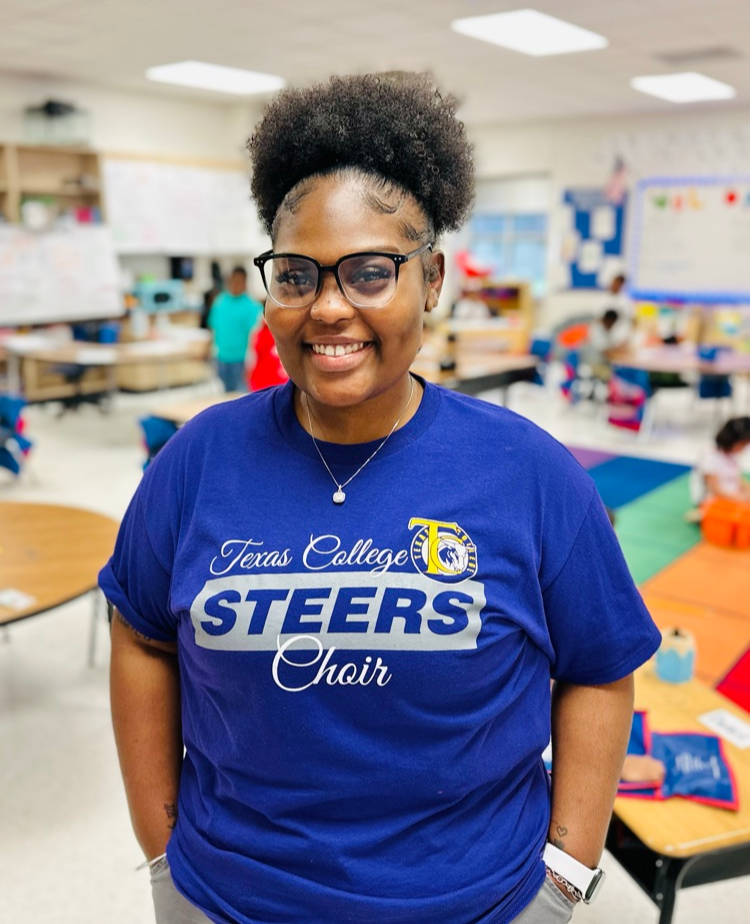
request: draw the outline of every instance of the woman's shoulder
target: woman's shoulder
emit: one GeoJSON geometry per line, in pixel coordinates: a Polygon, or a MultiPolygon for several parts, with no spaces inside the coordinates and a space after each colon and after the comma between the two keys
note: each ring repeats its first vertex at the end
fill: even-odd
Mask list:
{"type": "Polygon", "coordinates": [[[441,412],[447,426],[451,427],[458,438],[471,441],[479,441],[489,448],[502,449],[503,453],[522,453],[530,463],[537,461],[548,464],[551,458],[556,464],[581,468],[570,451],[549,433],[527,418],[505,407],[471,396],[465,395],[441,388],[441,412]]]}

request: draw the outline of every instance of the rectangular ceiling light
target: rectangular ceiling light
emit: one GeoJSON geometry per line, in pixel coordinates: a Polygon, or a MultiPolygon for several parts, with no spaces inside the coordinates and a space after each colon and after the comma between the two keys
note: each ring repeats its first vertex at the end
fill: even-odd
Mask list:
{"type": "Polygon", "coordinates": [[[643,76],[633,78],[630,83],[635,90],[675,103],[683,103],[712,100],[730,99],[736,97],[736,90],[729,85],[695,72],[680,73],[665,75],[643,76]]]}
{"type": "Polygon", "coordinates": [[[146,71],[146,76],[149,80],[237,95],[248,95],[271,92],[281,89],[285,84],[284,79],[277,76],[196,61],[185,61],[176,63],[152,67],[146,71]]]}
{"type": "Polygon", "coordinates": [[[605,37],[532,9],[522,9],[517,11],[471,17],[454,20],[451,24],[453,30],[462,34],[532,56],[546,56],[606,48],[609,42],[605,37]]]}

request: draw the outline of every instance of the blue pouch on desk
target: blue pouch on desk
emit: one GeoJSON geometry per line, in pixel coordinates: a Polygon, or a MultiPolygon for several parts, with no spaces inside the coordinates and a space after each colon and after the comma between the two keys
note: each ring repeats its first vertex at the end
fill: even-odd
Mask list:
{"type": "MultiPolygon", "coordinates": [[[[651,735],[645,711],[635,711],[633,717],[630,736],[627,749],[627,754],[637,756],[651,755],[651,735]]],[[[621,780],[618,786],[618,796],[648,799],[659,799],[658,791],[661,782],[657,780],[651,782],[630,782],[621,780]]]]}
{"type": "Polygon", "coordinates": [[[725,757],[721,741],[716,736],[687,732],[679,734],[652,734],[651,755],[665,765],[666,774],[657,797],[662,799],[677,796],[713,806],[736,810],[739,806],[736,784],[730,767],[725,757]]]}

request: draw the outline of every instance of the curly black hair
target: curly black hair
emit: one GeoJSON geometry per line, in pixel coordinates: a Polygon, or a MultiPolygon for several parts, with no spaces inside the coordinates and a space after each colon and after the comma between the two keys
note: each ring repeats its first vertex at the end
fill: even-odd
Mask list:
{"type": "Polygon", "coordinates": [[[248,143],[253,166],[252,191],[264,228],[273,236],[275,219],[282,205],[294,208],[294,202],[284,200],[304,179],[348,169],[377,178],[380,190],[388,187],[411,194],[423,208],[434,236],[459,228],[469,214],[474,194],[473,150],[466,137],[463,123],[456,118],[456,98],[439,94],[426,74],[398,73],[392,74],[338,77],[305,89],[286,89],[272,101],[248,143]]]}
{"type": "Polygon", "coordinates": [[[725,452],[731,452],[737,444],[744,442],[750,441],[750,417],[746,416],[728,419],[724,424],[715,437],[716,447],[725,452]]]}

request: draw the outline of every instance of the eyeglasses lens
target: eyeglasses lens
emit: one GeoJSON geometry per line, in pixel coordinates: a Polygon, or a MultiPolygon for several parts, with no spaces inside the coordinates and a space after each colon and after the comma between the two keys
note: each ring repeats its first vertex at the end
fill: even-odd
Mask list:
{"type": "Polygon", "coordinates": [[[267,290],[272,299],[279,305],[285,307],[305,307],[313,301],[317,292],[319,271],[317,266],[312,261],[298,257],[274,257],[267,262],[265,270],[267,290]]]}
{"type": "MultiPolygon", "coordinates": [[[[384,306],[394,295],[396,284],[396,265],[390,257],[364,254],[355,254],[339,263],[338,273],[342,289],[347,299],[356,307],[373,308],[384,306]]],[[[315,299],[318,290],[319,272],[317,265],[304,257],[273,257],[267,261],[265,269],[266,286],[269,294],[275,303],[283,307],[300,308],[309,306],[315,299]]]]}
{"type": "Polygon", "coordinates": [[[393,296],[396,284],[396,269],[394,261],[388,257],[372,255],[355,255],[343,260],[339,267],[339,277],[343,289],[347,297],[356,307],[380,307],[387,303],[393,296]]]}

